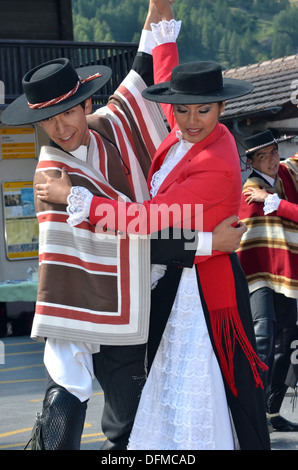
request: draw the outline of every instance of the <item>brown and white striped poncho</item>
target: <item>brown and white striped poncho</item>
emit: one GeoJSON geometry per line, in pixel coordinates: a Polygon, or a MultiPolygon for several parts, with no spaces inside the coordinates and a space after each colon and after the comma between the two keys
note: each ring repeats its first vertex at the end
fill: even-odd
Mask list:
{"type": "Polygon", "coordinates": [[[251,293],[262,287],[268,287],[278,293],[284,294],[285,296],[298,299],[298,240],[297,231],[298,227],[297,220],[297,191],[298,187],[297,176],[297,156],[287,160],[280,165],[279,173],[273,188],[261,177],[256,174],[252,173],[243,187],[242,202],[239,216],[248,227],[247,232],[243,235],[238,253],[239,258],[247,278],[249,287],[251,293]],[[263,203],[254,203],[247,205],[244,193],[247,187],[265,188],[268,193],[277,193],[282,200],[278,211],[264,216],[263,203]],[[286,201],[293,204],[286,212],[287,206],[283,205],[286,201]]]}
{"type": "MultiPolygon", "coordinates": [[[[88,221],[72,228],[67,222],[66,207],[35,200],[40,229],[38,294],[32,332],[32,337],[39,339],[51,337],[66,340],[115,345],[144,343],[147,339],[150,304],[150,242],[148,238],[122,236],[118,234],[99,235],[88,221]]],[[[93,128],[96,144],[89,149],[86,163],[54,147],[42,147],[34,181],[42,181],[41,171],[48,171],[50,175],[59,176],[62,168],[66,168],[74,185],[85,186],[95,194],[115,199],[119,196],[127,200],[141,202],[149,197],[146,179],[154,152],[168,133],[158,105],[142,99],[141,93],[146,85],[136,71],[131,71],[106,106],[90,117],[89,126],[93,128]]]]}

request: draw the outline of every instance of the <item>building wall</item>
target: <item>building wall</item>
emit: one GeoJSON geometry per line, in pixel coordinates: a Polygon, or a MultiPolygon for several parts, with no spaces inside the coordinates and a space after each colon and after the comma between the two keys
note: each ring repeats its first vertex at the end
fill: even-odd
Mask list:
{"type": "MultiPolygon", "coordinates": [[[[0,281],[27,279],[29,274],[27,272],[30,267],[37,269],[38,267],[38,259],[36,258],[9,260],[7,255],[6,246],[6,236],[5,223],[4,204],[3,195],[4,197],[3,183],[12,181],[14,182],[33,181],[34,174],[38,159],[39,150],[42,145],[48,144],[48,139],[40,127],[34,126],[36,145],[36,158],[15,158],[7,159],[3,158],[1,144],[0,147],[0,281]]],[[[1,125],[1,109],[0,112],[0,130],[7,126],[1,125]]]]}
{"type": "Polygon", "coordinates": [[[0,39],[22,39],[45,40],[73,40],[73,34],[72,11],[71,0],[0,0],[0,39]]]}

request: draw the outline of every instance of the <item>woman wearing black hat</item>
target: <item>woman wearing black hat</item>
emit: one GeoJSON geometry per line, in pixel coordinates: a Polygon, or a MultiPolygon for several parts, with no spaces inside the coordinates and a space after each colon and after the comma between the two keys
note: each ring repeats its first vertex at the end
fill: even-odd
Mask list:
{"type": "MultiPolygon", "coordinates": [[[[130,441],[129,449],[161,450],[236,449],[270,449],[262,386],[258,369],[263,367],[254,350],[254,339],[246,280],[235,254],[225,254],[213,251],[212,256],[197,257],[192,268],[177,269],[171,284],[167,280],[167,272],[156,287],[161,305],[165,297],[173,296],[175,301],[145,386],[130,441]]],[[[203,213],[204,232],[211,230],[224,218],[238,213],[241,194],[241,182],[239,158],[234,140],[228,130],[218,122],[225,100],[251,92],[251,84],[236,80],[223,80],[221,66],[212,62],[187,64],[174,68],[170,81],[165,82],[177,60],[176,46],[173,42],[160,45],[154,49],[156,79],[164,82],[145,90],[144,96],[150,100],[166,104],[165,113],[172,130],[155,155],[148,180],[152,198],[141,205],[110,200],[91,196],[91,205],[82,216],[89,216],[90,223],[125,232],[147,233],[171,225],[197,229],[203,213]]],[[[157,306],[151,324],[152,331],[164,320],[162,309],[157,306]]],[[[158,42],[162,37],[163,23],[153,28],[158,42]]],[[[72,212],[73,195],[71,190],[68,200],[72,212]]],[[[67,183],[67,176],[64,172],[61,184],[67,183]]],[[[166,28],[176,27],[172,21],[166,28]]]]}

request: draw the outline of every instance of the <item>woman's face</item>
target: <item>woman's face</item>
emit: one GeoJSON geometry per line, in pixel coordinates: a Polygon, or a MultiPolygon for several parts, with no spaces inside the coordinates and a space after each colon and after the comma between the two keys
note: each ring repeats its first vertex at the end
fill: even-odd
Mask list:
{"type": "Polygon", "coordinates": [[[176,121],[184,139],[192,143],[197,143],[203,141],[214,129],[218,121],[220,114],[224,111],[225,103],[211,103],[209,104],[205,104],[185,105],[179,104],[173,106],[174,114],[176,121]]]}

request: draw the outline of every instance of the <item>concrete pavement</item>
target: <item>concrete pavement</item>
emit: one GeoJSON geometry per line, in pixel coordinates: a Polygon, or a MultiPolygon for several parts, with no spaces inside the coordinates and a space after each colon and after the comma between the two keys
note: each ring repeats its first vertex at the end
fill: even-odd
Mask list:
{"type": "MultiPolygon", "coordinates": [[[[43,359],[43,353],[44,345],[32,340],[28,337],[9,337],[0,339],[4,345],[5,352],[4,357],[6,363],[0,365],[0,450],[22,450],[30,438],[31,430],[35,420],[36,413],[41,411],[44,394],[45,378],[43,359]]],[[[89,402],[82,440],[82,450],[88,450],[99,449],[104,438],[100,426],[100,420],[103,403],[103,393],[96,381],[94,393],[89,402]]]]}
{"type": "MultiPolygon", "coordinates": [[[[44,385],[43,344],[35,342],[27,336],[9,337],[0,339],[0,450],[22,450],[29,440],[36,413],[41,410],[44,393],[44,385]]],[[[104,438],[100,424],[103,402],[103,394],[99,385],[95,381],[94,386],[94,393],[89,402],[85,426],[82,438],[81,450],[98,450],[104,438]]],[[[298,433],[283,433],[273,432],[271,436],[272,450],[298,450],[298,433]]],[[[298,423],[298,403],[295,412],[292,411],[291,390],[289,390],[282,407],[282,415],[288,419],[298,423]]]]}

